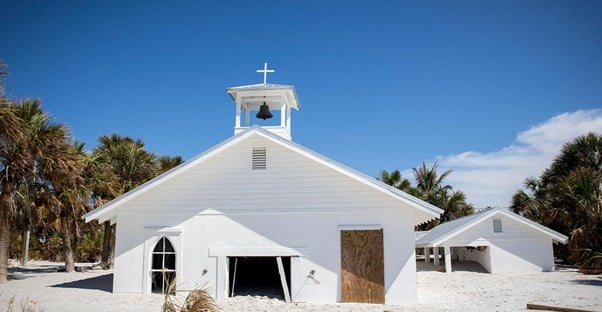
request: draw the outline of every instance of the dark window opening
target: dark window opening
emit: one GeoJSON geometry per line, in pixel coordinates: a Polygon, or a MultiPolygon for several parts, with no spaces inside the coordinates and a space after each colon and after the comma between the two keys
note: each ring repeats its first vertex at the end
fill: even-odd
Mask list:
{"type": "Polygon", "coordinates": [[[176,270],[176,253],[170,241],[164,236],[156,245],[152,252],[151,275],[151,292],[154,293],[164,294],[168,291],[173,294],[176,291],[174,284],[170,290],[170,285],[175,280],[176,270]]]}
{"type": "MultiPolygon", "coordinates": [[[[284,300],[284,294],[277,263],[276,257],[229,257],[229,296],[262,296],[284,300]]],[[[290,257],[282,257],[283,267],[287,284],[290,292],[290,257]]]]}

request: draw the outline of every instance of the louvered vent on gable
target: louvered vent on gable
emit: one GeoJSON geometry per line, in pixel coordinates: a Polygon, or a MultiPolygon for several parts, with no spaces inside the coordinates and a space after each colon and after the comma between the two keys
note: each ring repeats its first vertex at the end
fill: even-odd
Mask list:
{"type": "Polygon", "coordinates": [[[253,147],[252,152],[252,169],[255,170],[265,170],[267,167],[267,151],[266,147],[253,147]]]}
{"type": "Polygon", "coordinates": [[[502,220],[500,219],[493,219],[493,232],[496,233],[502,233],[502,220]]]}

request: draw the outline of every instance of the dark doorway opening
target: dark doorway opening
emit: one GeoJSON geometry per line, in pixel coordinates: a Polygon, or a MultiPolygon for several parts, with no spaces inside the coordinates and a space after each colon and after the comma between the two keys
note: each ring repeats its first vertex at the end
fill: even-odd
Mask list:
{"type": "MultiPolygon", "coordinates": [[[[285,298],[280,276],[276,257],[229,257],[229,296],[262,296],[284,300],[285,298]]],[[[281,257],[287,285],[290,293],[290,257],[281,257]]]]}

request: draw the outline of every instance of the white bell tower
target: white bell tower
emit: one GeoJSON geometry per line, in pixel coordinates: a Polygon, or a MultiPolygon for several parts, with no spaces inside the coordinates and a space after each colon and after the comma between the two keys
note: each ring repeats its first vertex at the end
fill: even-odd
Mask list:
{"type": "Polygon", "coordinates": [[[227,88],[227,92],[235,103],[236,107],[234,134],[236,134],[248,128],[253,124],[257,124],[263,128],[288,140],[291,140],[291,108],[298,110],[300,106],[295,90],[294,86],[271,84],[267,83],[267,73],[271,73],[275,70],[267,70],[267,63],[265,63],[263,69],[256,72],[264,74],[263,84],[259,84],[249,85],[227,88]],[[241,115],[244,115],[244,121],[241,120],[241,115]],[[266,111],[266,107],[262,105],[265,104],[269,110],[266,111]],[[258,114],[252,113],[253,112],[258,112],[258,114]]]}

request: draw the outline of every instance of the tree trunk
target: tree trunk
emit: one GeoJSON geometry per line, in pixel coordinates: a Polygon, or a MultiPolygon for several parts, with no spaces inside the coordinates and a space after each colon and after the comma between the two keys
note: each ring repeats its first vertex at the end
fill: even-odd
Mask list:
{"type": "Polygon", "coordinates": [[[111,243],[113,246],[113,248],[111,248],[111,256],[109,262],[111,264],[111,268],[113,268],[113,264],[115,263],[115,246],[117,246],[117,244],[115,243],[117,239],[117,224],[113,224],[113,229],[111,230],[111,234],[112,238],[111,239],[111,243]]]}
{"type": "Polygon", "coordinates": [[[10,220],[9,216],[10,202],[9,194],[7,188],[8,187],[4,187],[0,196],[0,284],[6,283],[8,280],[8,263],[9,259],[10,237],[10,220]]]}
{"type": "Polygon", "coordinates": [[[104,224],[104,228],[103,247],[101,257],[101,263],[104,268],[108,268],[110,267],[110,263],[109,262],[112,256],[111,254],[112,249],[111,244],[112,232],[112,228],[110,222],[111,221],[105,221],[104,224]]]}
{"type": "Polygon", "coordinates": [[[66,272],[75,272],[74,256],[71,241],[70,227],[69,225],[68,218],[64,217],[61,217],[61,223],[60,230],[62,238],[63,244],[63,254],[65,265],[66,272]]]}
{"type": "Polygon", "coordinates": [[[27,267],[28,263],[29,246],[30,238],[30,230],[28,225],[27,225],[23,232],[22,239],[21,261],[21,266],[27,267]]]}
{"type": "Polygon", "coordinates": [[[114,266],[114,261],[115,249],[116,243],[115,245],[116,239],[116,224],[113,224],[111,227],[111,247],[109,255],[109,268],[111,268],[111,270],[114,266]]]}

